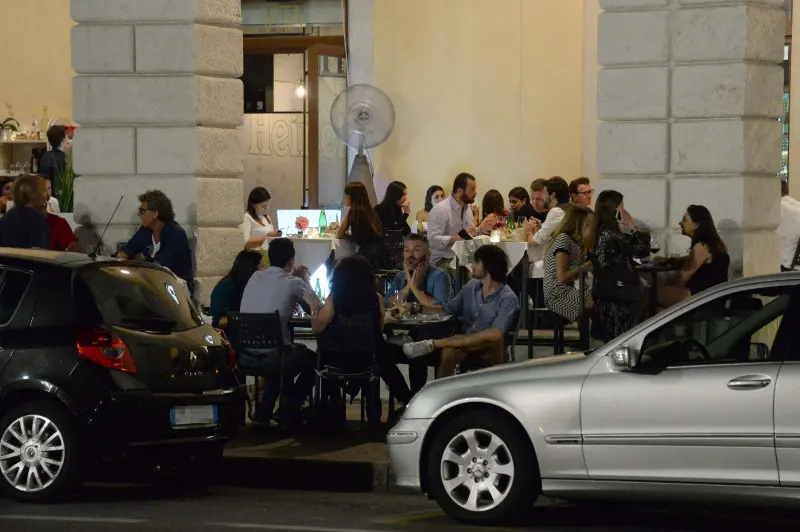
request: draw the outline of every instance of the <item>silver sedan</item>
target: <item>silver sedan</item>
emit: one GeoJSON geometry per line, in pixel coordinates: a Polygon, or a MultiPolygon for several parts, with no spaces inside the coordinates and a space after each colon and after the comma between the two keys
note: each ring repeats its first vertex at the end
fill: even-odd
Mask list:
{"type": "Polygon", "coordinates": [[[409,404],[403,417],[387,436],[397,485],[428,493],[451,518],[466,522],[490,522],[506,519],[530,506],[540,494],[567,499],[585,498],[703,500],[750,504],[800,499],[800,290],[800,272],[733,281],[702,293],[658,315],[597,350],[523,362],[436,381],[425,387],[409,404]]]}

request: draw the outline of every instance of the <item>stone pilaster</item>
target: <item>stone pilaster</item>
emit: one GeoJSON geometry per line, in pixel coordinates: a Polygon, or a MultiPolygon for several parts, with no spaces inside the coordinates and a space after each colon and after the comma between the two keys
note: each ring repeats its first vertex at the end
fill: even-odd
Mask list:
{"type": "Polygon", "coordinates": [[[733,276],[778,272],[778,243],[774,231],[780,219],[779,186],[781,127],[777,120],[782,110],[782,67],[785,14],[781,0],[599,0],[604,11],[599,20],[598,58],[602,68],[598,76],[598,117],[604,121],[598,132],[598,172],[602,175],[598,189],[617,189],[625,195],[626,206],[665,240],[667,253],[685,253],[689,241],[680,235],[677,225],[688,204],[702,204],[709,208],[731,253],[733,276]]]}
{"type": "Polygon", "coordinates": [[[77,23],[72,32],[72,64],[78,75],[73,81],[74,119],[81,125],[76,134],[73,148],[75,169],[82,177],[76,181],[75,220],[86,227],[91,241],[109,220],[120,196],[125,197],[103,242],[109,247],[130,237],[137,227],[138,194],[157,187],[171,197],[178,221],[186,230],[194,246],[199,300],[206,301],[215,281],[227,272],[243,242],[239,226],[242,220],[242,181],[236,177],[243,171],[242,152],[234,129],[243,123],[243,90],[240,79],[243,67],[241,0],[71,0],[72,17],[77,23]]]}

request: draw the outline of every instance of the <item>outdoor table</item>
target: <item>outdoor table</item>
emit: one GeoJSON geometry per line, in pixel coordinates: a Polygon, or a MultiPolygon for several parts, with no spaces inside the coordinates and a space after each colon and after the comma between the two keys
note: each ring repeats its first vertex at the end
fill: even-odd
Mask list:
{"type": "Polygon", "coordinates": [[[648,304],[647,308],[649,316],[655,315],[657,311],[658,301],[658,274],[677,271],[680,269],[677,265],[665,264],[647,263],[635,267],[636,272],[645,276],[650,275],[648,304]]]}
{"type": "MultiPolygon", "coordinates": [[[[313,275],[327,260],[332,252],[337,260],[345,257],[354,254],[356,250],[355,244],[351,241],[347,239],[339,239],[330,236],[318,237],[303,237],[289,236],[294,245],[295,251],[295,260],[297,265],[305,265],[313,275]]],[[[264,245],[265,247],[275,238],[271,238],[266,240],[264,245]]]]}

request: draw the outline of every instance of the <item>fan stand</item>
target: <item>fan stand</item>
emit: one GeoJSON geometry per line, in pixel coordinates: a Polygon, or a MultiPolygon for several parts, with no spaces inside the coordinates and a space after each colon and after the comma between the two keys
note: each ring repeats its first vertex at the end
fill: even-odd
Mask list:
{"type": "Polygon", "coordinates": [[[362,183],[366,188],[370,202],[373,207],[377,204],[377,198],[374,185],[372,171],[370,167],[368,159],[360,147],[356,156],[355,156],[353,164],[347,178],[347,184],[358,181],[362,183]]]}

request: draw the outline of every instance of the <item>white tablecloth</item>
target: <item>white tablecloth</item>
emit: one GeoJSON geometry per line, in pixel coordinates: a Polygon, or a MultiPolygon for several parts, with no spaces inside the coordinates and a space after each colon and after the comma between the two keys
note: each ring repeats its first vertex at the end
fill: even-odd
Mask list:
{"type": "MultiPolygon", "coordinates": [[[[515,267],[523,257],[528,250],[528,244],[525,242],[507,241],[502,241],[495,244],[505,251],[508,257],[511,268],[515,267]]],[[[461,266],[470,267],[472,263],[469,259],[466,242],[462,240],[457,242],[453,245],[453,250],[461,266]]],[[[543,278],[543,261],[540,260],[535,262],[531,262],[529,268],[529,276],[532,278],[543,278]]],[[[489,236],[478,236],[473,240],[477,247],[490,243],[489,236]]],[[[452,266],[455,267],[455,260],[452,266]]]]}
{"type": "Polygon", "coordinates": [[[355,244],[348,240],[332,238],[291,238],[294,245],[296,254],[295,261],[297,265],[303,265],[307,267],[313,275],[325,262],[333,250],[336,259],[340,259],[355,253],[355,244]]]}

